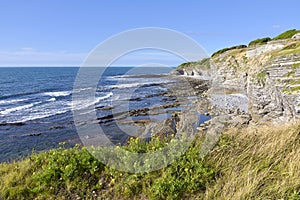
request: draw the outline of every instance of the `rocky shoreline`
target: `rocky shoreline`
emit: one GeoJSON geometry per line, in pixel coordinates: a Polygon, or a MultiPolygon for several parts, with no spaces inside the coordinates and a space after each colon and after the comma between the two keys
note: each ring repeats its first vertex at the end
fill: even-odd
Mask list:
{"type": "Polygon", "coordinates": [[[232,126],[247,124],[254,124],[270,122],[277,123],[300,119],[300,39],[294,37],[290,39],[276,40],[255,46],[246,46],[242,48],[230,48],[215,54],[210,58],[198,62],[186,63],[178,67],[174,72],[184,77],[195,77],[195,79],[203,78],[211,81],[208,91],[203,94],[207,102],[207,106],[210,113],[215,116],[223,116],[221,118],[228,118],[226,124],[232,124],[232,126]]]}

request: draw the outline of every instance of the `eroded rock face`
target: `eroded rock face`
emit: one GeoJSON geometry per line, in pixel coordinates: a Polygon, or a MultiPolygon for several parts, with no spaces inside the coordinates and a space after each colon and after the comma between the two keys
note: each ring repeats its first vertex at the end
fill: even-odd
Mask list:
{"type": "MultiPolygon", "coordinates": [[[[209,59],[204,59],[197,62],[185,63],[179,66],[173,73],[174,74],[187,76],[198,79],[207,80],[206,85],[209,89],[207,92],[198,90],[201,96],[205,97],[205,106],[204,111],[208,109],[213,116],[229,116],[232,120],[246,125],[250,119],[253,123],[269,121],[286,121],[300,117],[300,39],[300,34],[297,34],[291,39],[271,41],[264,45],[252,46],[245,48],[228,50],[222,53],[216,54],[209,59]]],[[[204,105],[200,104],[198,109],[200,111],[204,105]]]]}
{"type": "Polygon", "coordinates": [[[290,118],[299,117],[298,108],[300,100],[300,95],[299,91],[292,89],[299,85],[299,76],[300,70],[294,66],[300,63],[300,56],[291,56],[287,57],[282,57],[274,60],[264,67],[264,71],[261,72],[249,82],[248,89],[250,100],[249,104],[251,107],[251,111],[254,118],[261,119],[265,121],[273,119],[280,119],[286,121],[290,119],[290,118]]]}
{"type": "Polygon", "coordinates": [[[172,72],[171,73],[175,75],[180,75],[194,77],[200,78],[203,80],[209,80],[211,77],[211,72],[210,67],[211,69],[211,64],[210,59],[206,58],[196,62],[184,63],[172,72]]]}
{"type": "Polygon", "coordinates": [[[300,41],[286,40],[264,45],[254,49],[253,47],[245,49],[226,52],[211,59],[213,63],[214,68],[211,73],[213,82],[212,87],[209,92],[211,97],[212,107],[212,111],[217,111],[217,114],[224,113],[232,114],[237,110],[247,106],[248,110],[244,109],[244,113],[248,113],[254,121],[260,122],[272,120],[281,120],[286,121],[291,119],[300,117],[300,50],[299,46],[300,41]],[[231,98],[235,95],[246,97],[240,100],[231,98]]]}

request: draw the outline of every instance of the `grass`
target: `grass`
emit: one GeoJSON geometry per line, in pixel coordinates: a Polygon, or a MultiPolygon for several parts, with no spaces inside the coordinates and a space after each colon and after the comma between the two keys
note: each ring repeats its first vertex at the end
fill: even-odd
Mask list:
{"type": "Polygon", "coordinates": [[[205,199],[296,199],[300,199],[300,167],[299,163],[300,157],[300,123],[295,124],[280,124],[276,126],[266,125],[258,128],[232,129],[224,134],[221,139],[218,146],[213,151],[209,157],[208,162],[212,164],[215,168],[220,169],[215,182],[206,190],[205,199]]]}
{"type": "Polygon", "coordinates": [[[177,69],[192,68],[198,68],[203,70],[207,70],[210,69],[210,59],[208,58],[204,58],[206,59],[203,59],[197,62],[190,62],[184,63],[178,66],[177,69]]]}
{"type": "Polygon", "coordinates": [[[300,30],[292,29],[293,30],[289,30],[273,38],[272,40],[275,40],[288,39],[292,38],[295,34],[300,33],[300,30]]]}
{"type": "MultiPolygon", "coordinates": [[[[233,128],[225,132],[212,152],[203,158],[199,156],[203,138],[198,136],[186,153],[176,161],[165,168],[157,171],[141,174],[133,174],[121,172],[107,167],[97,161],[85,148],[75,147],[67,150],[63,147],[43,153],[35,154],[23,160],[7,164],[0,164],[0,194],[3,199],[136,199],[261,199],[300,199],[300,167],[299,163],[300,157],[300,123],[293,124],[268,125],[258,127],[250,127],[239,129],[233,128]]],[[[155,138],[149,143],[136,139],[131,139],[126,149],[133,152],[145,152],[154,151],[166,145],[174,139],[165,140],[160,138],[155,138]]]]}
{"type": "MultiPolygon", "coordinates": [[[[75,147],[70,149],[61,148],[42,153],[35,154],[24,160],[12,163],[0,165],[0,193],[2,198],[7,199],[89,199],[97,198],[122,199],[142,198],[146,196],[152,199],[180,199],[186,194],[192,194],[196,192],[204,191],[206,187],[214,178],[214,171],[207,165],[199,155],[199,151],[201,140],[196,140],[185,154],[175,162],[163,169],[154,172],[142,174],[131,174],[118,171],[105,166],[96,159],[84,148],[75,147]]],[[[147,143],[138,139],[131,139],[125,148],[129,151],[134,152],[148,152],[154,151],[166,145],[166,140],[157,137],[147,143]]],[[[159,162],[158,158],[153,162],[159,162]]]]}
{"type": "Polygon", "coordinates": [[[299,68],[300,67],[300,63],[296,63],[298,64],[293,64],[292,66],[292,70],[293,68],[294,70],[299,68]]]}
{"type": "Polygon", "coordinates": [[[297,94],[300,90],[300,86],[297,86],[290,89],[291,94],[292,93],[297,92],[297,94]]]}
{"type": "Polygon", "coordinates": [[[291,44],[286,46],[282,49],[277,50],[273,51],[272,55],[275,57],[278,56],[285,56],[295,54],[299,54],[300,52],[300,43],[299,41],[295,43],[293,43],[291,44]]]}
{"type": "Polygon", "coordinates": [[[271,38],[267,37],[266,38],[262,38],[251,41],[248,46],[253,46],[266,44],[267,42],[271,41],[271,38]]]}
{"type": "Polygon", "coordinates": [[[245,45],[237,45],[239,46],[234,46],[229,48],[225,48],[218,51],[214,53],[213,53],[211,57],[214,57],[223,53],[230,50],[239,49],[243,49],[248,47],[245,45]]]}
{"type": "Polygon", "coordinates": [[[266,77],[267,73],[263,71],[264,72],[259,72],[256,77],[258,82],[261,84],[264,84],[265,80],[266,82],[266,77]]]}
{"type": "Polygon", "coordinates": [[[283,76],[286,77],[290,77],[295,75],[295,71],[291,71],[287,73],[283,76]]]}
{"type": "Polygon", "coordinates": [[[290,44],[284,47],[282,50],[290,50],[293,49],[291,50],[297,49],[300,45],[300,43],[295,42],[295,43],[290,44]]]}

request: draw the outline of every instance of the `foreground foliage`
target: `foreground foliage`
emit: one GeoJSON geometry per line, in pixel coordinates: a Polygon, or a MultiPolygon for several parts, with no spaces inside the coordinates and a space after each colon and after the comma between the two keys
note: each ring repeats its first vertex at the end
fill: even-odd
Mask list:
{"type": "Polygon", "coordinates": [[[289,125],[268,125],[257,128],[251,127],[244,129],[233,129],[224,134],[219,142],[218,147],[215,148],[209,157],[208,162],[213,164],[215,168],[220,169],[215,183],[208,188],[206,192],[206,199],[296,199],[300,199],[300,137],[300,123],[289,125]]]}
{"type": "MultiPolygon", "coordinates": [[[[114,199],[178,199],[187,198],[212,199],[300,199],[300,123],[287,125],[273,126],[251,127],[240,129],[230,129],[222,135],[217,145],[210,154],[203,158],[199,156],[202,142],[202,138],[198,136],[186,153],[175,162],[163,169],[149,173],[139,174],[125,173],[106,167],[97,160],[84,148],[76,147],[69,149],[62,148],[32,155],[26,159],[7,164],[0,164],[0,196],[4,199],[114,199]]],[[[166,140],[155,138],[149,143],[136,139],[131,139],[126,149],[132,152],[145,152],[154,151],[166,145],[166,140]]]]}
{"type": "MultiPolygon", "coordinates": [[[[42,153],[35,154],[24,160],[8,164],[0,164],[0,194],[5,199],[78,199],[93,199],[99,197],[114,199],[134,198],[140,198],[147,197],[155,199],[178,199],[187,193],[203,192],[208,184],[214,179],[214,171],[204,164],[203,160],[199,156],[200,140],[196,140],[185,154],[175,162],[163,169],[154,172],[142,174],[132,174],[122,172],[106,167],[97,160],[84,148],[75,147],[70,149],[61,148],[42,153]]],[[[166,140],[155,138],[149,143],[136,139],[131,139],[126,149],[132,152],[144,152],[153,151],[166,145],[166,140]]]]}

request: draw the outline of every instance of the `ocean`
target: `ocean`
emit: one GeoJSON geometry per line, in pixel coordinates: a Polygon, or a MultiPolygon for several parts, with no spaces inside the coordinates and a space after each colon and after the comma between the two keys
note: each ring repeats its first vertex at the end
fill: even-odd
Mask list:
{"type": "MultiPolygon", "coordinates": [[[[0,68],[0,162],[4,162],[29,155],[32,151],[36,152],[58,147],[60,142],[66,142],[68,147],[80,142],[73,120],[72,105],[72,95],[74,82],[79,68],[73,67],[22,67],[16,68],[10,67],[8,68],[0,68]]],[[[134,88],[134,92],[131,96],[129,101],[131,110],[136,110],[158,105],[167,105],[175,101],[170,97],[164,96],[168,89],[164,86],[175,81],[164,75],[170,73],[171,68],[147,68],[130,73],[135,68],[125,67],[111,67],[106,69],[98,84],[97,90],[95,96],[95,101],[91,106],[84,103],[77,105],[78,107],[93,106],[96,110],[98,119],[105,119],[110,116],[113,102],[121,102],[126,100],[121,98],[129,88],[134,88]]],[[[104,121],[102,127],[111,131],[111,139],[117,143],[124,143],[128,137],[124,134],[114,134],[116,129],[114,122],[109,124],[104,121]]],[[[141,119],[146,116],[135,116],[136,118],[141,119]]],[[[157,119],[165,119],[158,114],[157,119]]]]}

